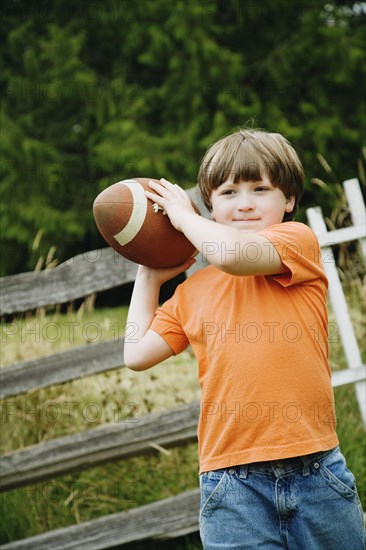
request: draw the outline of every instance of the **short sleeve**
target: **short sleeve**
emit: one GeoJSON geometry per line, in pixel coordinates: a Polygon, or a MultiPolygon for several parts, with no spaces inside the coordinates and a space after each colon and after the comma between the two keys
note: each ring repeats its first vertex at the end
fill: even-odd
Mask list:
{"type": "Polygon", "coordinates": [[[273,245],[276,249],[284,265],[289,269],[288,273],[270,276],[280,284],[285,287],[309,282],[316,279],[323,279],[326,285],[328,283],[322,266],[320,249],[318,241],[312,230],[306,224],[295,222],[286,222],[277,224],[260,231],[260,234],[266,237],[273,245]]]}
{"type": "Polygon", "coordinates": [[[179,293],[179,286],[174,293],[173,297],[168,300],[160,307],[156,311],[150,329],[159,334],[167,343],[171,348],[175,354],[179,354],[187,348],[189,344],[189,341],[184,331],[180,321],[179,304],[180,291],[179,293]]]}

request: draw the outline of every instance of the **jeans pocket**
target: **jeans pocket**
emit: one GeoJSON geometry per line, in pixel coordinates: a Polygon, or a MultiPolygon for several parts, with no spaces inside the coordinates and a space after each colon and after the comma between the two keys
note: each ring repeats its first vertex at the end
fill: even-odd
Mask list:
{"type": "Polygon", "coordinates": [[[200,508],[200,518],[208,518],[218,506],[225,496],[227,490],[228,474],[224,468],[220,470],[217,470],[206,472],[200,475],[200,491],[201,495],[200,508]]]}
{"type": "Polygon", "coordinates": [[[348,499],[358,498],[355,478],[352,472],[347,468],[345,458],[339,450],[327,456],[323,461],[320,461],[320,466],[319,471],[329,486],[342,496],[348,499]]]}

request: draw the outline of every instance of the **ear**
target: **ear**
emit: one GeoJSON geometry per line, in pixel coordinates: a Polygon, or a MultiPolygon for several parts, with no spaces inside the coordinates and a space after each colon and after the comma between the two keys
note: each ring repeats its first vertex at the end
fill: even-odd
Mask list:
{"type": "Polygon", "coordinates": [[[286,199],[285,211],[286,213],[290,213],[293,211],[295,204],[295,196],[290,196],[290,197],[286,199]]]}

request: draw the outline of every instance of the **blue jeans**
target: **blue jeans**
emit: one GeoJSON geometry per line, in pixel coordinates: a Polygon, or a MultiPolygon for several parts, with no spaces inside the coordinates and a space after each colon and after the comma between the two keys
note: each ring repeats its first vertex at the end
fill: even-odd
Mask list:
{"type": "Polygon", "coordinates": [[[338,447],[334,449],[301,457],[238,466],[207,472],[200,475],[201,500],[200,521],[200,535],[205,550],[273,550],[277,549],[298,550],[364,550],[365,534],[363,514],[356,488],[354,475],[347,469],[345,460],[338,447]]]}

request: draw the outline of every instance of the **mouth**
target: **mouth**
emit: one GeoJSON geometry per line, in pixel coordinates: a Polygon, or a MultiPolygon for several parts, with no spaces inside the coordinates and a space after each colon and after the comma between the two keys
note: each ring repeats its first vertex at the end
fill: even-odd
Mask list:
{"type": "Polygon", "coordinates": [[[258,222],[259,220],[259,218],[248,218],[244,219],[233,219],[233,222],[236,223],[251,223],[258,222]]]}

